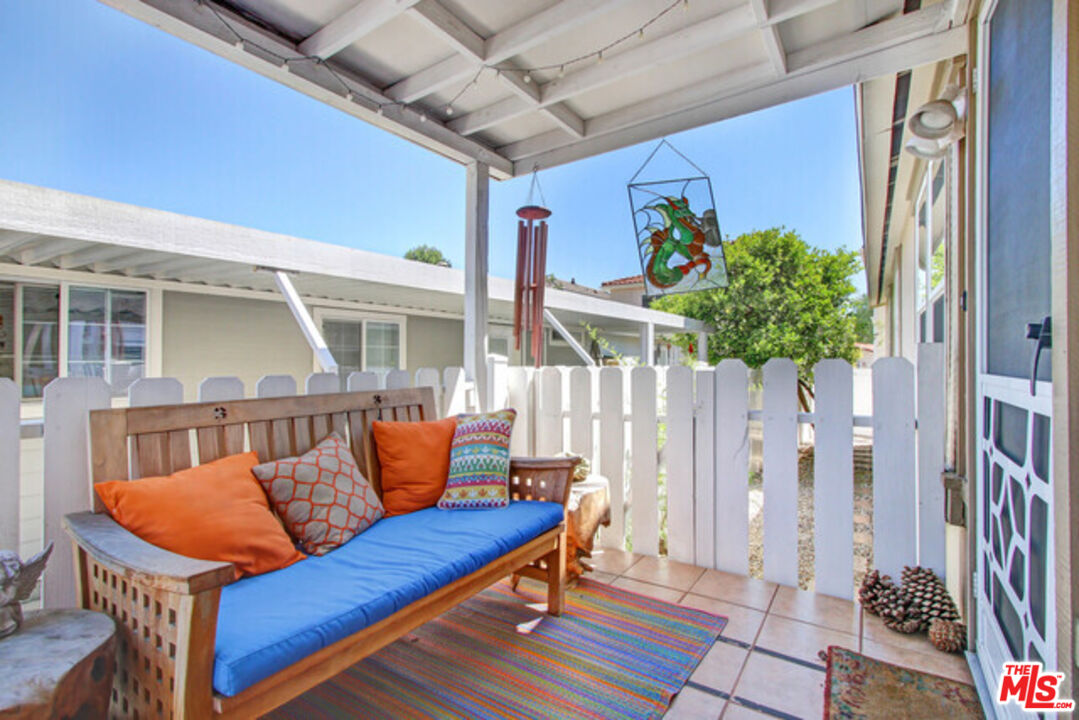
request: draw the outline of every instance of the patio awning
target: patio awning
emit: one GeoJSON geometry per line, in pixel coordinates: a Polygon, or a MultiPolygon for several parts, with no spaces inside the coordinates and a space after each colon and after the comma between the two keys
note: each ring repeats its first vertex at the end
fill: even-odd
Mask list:
{"type": "MultiPolygon", "coordinates": [[[[109,276],[143,278],[204,286],[262,291],[279,296],[273,274],[256,268],[286,270],[300,294],[309,302],[323,300],[363,303],[389,312],[414,310],[457,318],[463,317],[464,272],[375,253],[14,182],[0,179],[0,277],[6,266],[17,265],[19,278],[33,277],[34,269],[73,270],[98,274],[106,281],[109,276]]],[[[658,332],[695,332],[706,329],[700,321],[589,295],[548,288],[546,305],[565,326],[576,329],[582,321],[610,330],[640,333],[643,324],[653,323],[658,332]]],[[[512,321],[512,280],[489,276],[491,319],[506,322],[512,321]]]]}
{"type": "Polygon", "coordinates": [[[483,162],[495,178],[506,178],[590,156],[964,53],[967,37],[953,14],[961,3],[908,0],[430,0],[102,0],[108,4],[219,55],[459,162],[483,162]]]}

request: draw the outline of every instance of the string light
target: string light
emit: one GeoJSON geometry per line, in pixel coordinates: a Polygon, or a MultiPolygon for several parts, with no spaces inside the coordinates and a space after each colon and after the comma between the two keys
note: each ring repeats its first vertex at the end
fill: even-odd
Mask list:
{"type": "MultiPolygon", "coordinates": [[[[557,71],[557,78],[565,78],[566,68],[593,58],[599,63],[603,62],[605,53],[636,36],[638,40],[643,40],[647,29],[681,4],[683,11],[689,10],[689,0],[673,0],[670,4],[636,29],[593,51],[553,64],[530,67],[487,65],[481,65],[472,79],[465,84],[445,106],[445,115],[452,116],[455,112],[454,105],[468,89],[478,84],[480,76],[485,69],[492,69],[498,78],[504,72],[523,73],[522,80],[529,85],[533,80],[532,74],[541,71],[557,71]]],[[[235,48],[243,50],[254,47],[260,54],[281,63],[279,67],[284,72],[291,72],[290,62],[312,62],[324,68],[340,85],[345,92],[346,100],[353,101],[357,100],[348,85],[336,71],[322,57],[303,55],[291,57],[282,55],[273,49],[243,37],[229,21],[219,13],[213,2],[195,0],[198,4],[209,9],[233,37],[232,44],[235,48]]],[[[410,107],[402,103],[387,102],[377,104],[375,110],[379,116],[383,116],[387,106],[410,107]]],[[[427,120],[427,113],[417,109],[420,122],[424,124],[427,120]]]]}

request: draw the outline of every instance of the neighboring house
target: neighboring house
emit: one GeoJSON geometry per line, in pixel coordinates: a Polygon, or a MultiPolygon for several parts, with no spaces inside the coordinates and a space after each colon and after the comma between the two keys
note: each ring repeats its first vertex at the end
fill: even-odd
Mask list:
{"type": "Polygon", "coordinates": [[[956,478],[949,480],[949,577],[959,580],[974,635],[978,666],[989,689],[998,685],[1003,661],[1035,659],[1068,673],[1074,670],[1074,622],[1079,592],[1074,496],[1076,489],[1076,405],[1079,371],[1075,352],[1079,299],[1076,239],[1074,132],[1076,103],[1075,5],[1047,0],[998,0],[959,4],[969,19],[970,54],[861,83],[856,89],[865,236],[864,252],[869,300],[876,308],[877,356],[900,356],[938,368],[946,382],[940,410],[948,414],[941,452],[956,478]],[[909,143],[922,148],[920,157],[905,148],[909,143]]]}
{"type": "MultiPolygon", "coordinates": [[[[463,354],[463,271],[7,181],[0,181],[0,376],[14,379],[28,402],[39,399],[45,386],[57,376],[103,376],[119,396],[139,376],[180,378],[192,400],[200,379],[217,375],[238,375],[249,388],[265,374],[288,374],[300,379],[318,368],[317,357],[275,281],[275,270],[286,271],[343,374],[356,370],[385,372],[461,365],[463,354]]],[[[545,305],[577,343],[586,345],[585,324],[595,328],[630,356],[640,357],[643,337],[674,331],[699,331],[702,324],[679,316],[614,302],[599,291],[573,292],[549,286],[545,305]]],[[[512,338],[512,280],[490,278],[489,352],[507,356],[511,365],[522,363],[512,338]]],[[[567,339],[547,327],[545,365],[584,363],[567,339]]]]}
{"type": "Polygon", "coordinates": [[[640,306],[644,305],[644,279],[642,274],[624,277],[603,282],[600,287],[609,292],[611,299],[633,305],[640,306]]]}

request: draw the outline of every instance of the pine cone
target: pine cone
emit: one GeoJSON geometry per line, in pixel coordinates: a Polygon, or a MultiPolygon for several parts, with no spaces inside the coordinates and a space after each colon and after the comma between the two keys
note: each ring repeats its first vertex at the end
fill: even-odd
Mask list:
{"type": "Polygon", "coordinates": [[[923,623],[920,617],[893,618],[885,618],[884,621],[885,626],[894,631],[906,634],[911,634],[919,632],[922,628],[923,623]]]}
{"type": "Polygon", "coordinates": [[[939,650],[946,652],[962,652],[966,646],[966,629],[963,623],[938,618],[930,621],[928,634],[930,642],[939,650]]]}
{"type": "Polygon", "coordinates": [[[899,589],[887,575],[881,576],[878,570],[871,570],[864,578],[859,591],[859,601],[868,612],[875,615],[880,615],[888,609],[897,605],[900,599],[899,589]]]}
{"type": "Polygon", "coordinates": [[[903,591],[907,598],[912,611],[920,615],[926,626],[934,619],[953,621],[959,620],[960,615],[944,584],[930,568],[914,567],[905,567],[902,573],[903,591]]]}

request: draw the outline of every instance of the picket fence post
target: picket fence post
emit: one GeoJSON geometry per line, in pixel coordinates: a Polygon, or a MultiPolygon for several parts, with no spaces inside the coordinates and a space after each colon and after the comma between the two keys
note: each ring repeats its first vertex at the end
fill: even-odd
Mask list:
{"type": "Polygon", "coordinates": [[[716,568],[716,440],[715,425],[716,417],[715,392],[716,372],[711,368],[694,370],[696,390],[693,428],[694,514],[694,560],[697,565],[709,568],[716,568]]]}
{"type": "Polygon", "coordinates": [[[58,378],[47,384],[43,394],[44,432],[44,543],[52,542],[56,544],[45,572],[42,598],[45,609],[72,607],[77,605],[72,545],[62,528],[62,519],[67,514],[90,510],[92,506],[89,445],[88,411],[109,408],[112,394],[108,385],[102,378],[58,378]]]}
{"type": "Polygon", "coordinates": [[[435,417],[426,419],[431,420],[444,417],[441,413],[444,402],[442,395],[441,379],[441,375],[437,369],[433,368],[419,368],[415,374],[415,387],[430,387],[433,389],[435,398],[435,417]]]}
{"type": "Polygon", "coordinates": [[[511,439],[511,455],[518,456],[530,456],[534,454],[533,433],[535,410],[533,390],[533,369],[521,366],[508,368],[507,379],[507,404],[516,410],[517,414],[511,439]]]}
{"type": "Polygon", "coordinates": [[[372,391],[380,389],[380,378],[378,374],[374,372],[365,371],[361,372],[354,371],[349,374],[346,383],[347,390],[351,392],[366,391],[372,391]]]}
{"type": "Polygon", "coordinates": [[[389,371],[386,376],[385,388],[389,390],[392,389],[401,389],[411,387],[411,375],[405,370],[394,369],[389,371]]]}
{"type": "Polygon", "coordinates": [[[601,536],[605,548],[625,549],[625,482],[624,475],[625,457],[624,453],[625,427],[623,396],[623,369],[618,367],[604,367],[599,372],[600,439],[599,450],[599,472],[609,480],[611,501],[611,522],[609,527],[603,530],[601,536]]]}
{"type": "Polygon", "coordinates": [[[918,345],[917,384],[917,414],[918,504],[917,512],[918,530],[918,565],[931,568],[942,580],[946,574],[946,530],[944,514],[945,493],[941,478],[945,460],[945,437],[944,348],[942,343],[924,343],[918,345]]]}
{"type": "Polygon", "coordinates": [[[877,359],[873,365],[873,513],[874,563],[881,573],[898,579],[904,565],[910,565],[917,557],[915,448],[913,367],[909,361],[899,356],[877,359]]]}
{"type": "Polygon", "coordinates": [[[0,550],[19,551],[21,519],[20,512],[20,432],[20,396],[18,388],[12,380],[0,377],[0,458],[5,458],[0,464],[0,550]]]}
{"type": "Polygon", "coordinates": [[[798,586],[798,495],[797,458],[798,434],[797,367],[791,359],[773,358],[764,364],[763,430],[764,556],[764,580],[794,587],[798,586]]]}
{"type": "Polygon", "coordinates": [[[198,388],[198,398],[200,402],[213,402],[239,400],[244,398],[245,387],[242,380],[237,377],[229,376],[220,376],[218,377],[208,377],[201,381],[198,388]]]}
{"type": "Polygon", "coordinates": [[[570,420],[569,425],[569,451],[586,458],[591,463],[593,459],[592,382],[592,369],[585,367],[575,367],[569,370],[568,388],[570,420]]]}
{"type": "Polygon", "coordinates": [[[657,557],[659,548],[658,501],[657,393],[657,376],[654,366],[642,366],[631,369],[631,507],[633,552],[657,557]]]}
{"type": "Polygon", "coordinates": [[[297,394],[297,387],[295,379],[290,375],[266,375],[259,379],[256,384],[256,398],[268,398],[292,396],[297,394]]]}
{"type": "Polygon", "coordinates": [[[694,415],[693,370],[687,366],[681,365],[669,369],[667,376],[667,410],[665,459],[666,463],[667,505],[667,544],[668,556],[674,560],[691,564],[695,562],[694,548],[696,533],[695,529],[694,484],[694,415]]]}
{"type": "Polygon", "coordinates": [[[309,395],[327,394],[336,393],[341,391],[341,384],[339,375],[336,373],[322,372],[315,372],[308,375],[305,381],[305,393],[309,395]]]}
{"type": "Polygon", "coordinates": [[[815,590],[819,593],[849,599],[853,597],[853,376],[851,363],[840,359],[829,359],[818,362],[814,369],[815,386],[814,525],[815,590]]]}
{"type": "Polygon", "coordinates": [[[742,576],[748,574],[748,467],[750,446],[748,419],[748,369],[742,360],[725,358],[715,369],[715,432],[711,439],[715,444],[715,568],[742,576]]]}
{"type": "Polygon", "coordinates": [[[536,389],[537,406],[535,437],[536,455],[541,456],[555,456],[563,451],[562,385],[562,374],[558,368],[548,366],[540,369],[536,375],[537,391],[536,389]]]}

